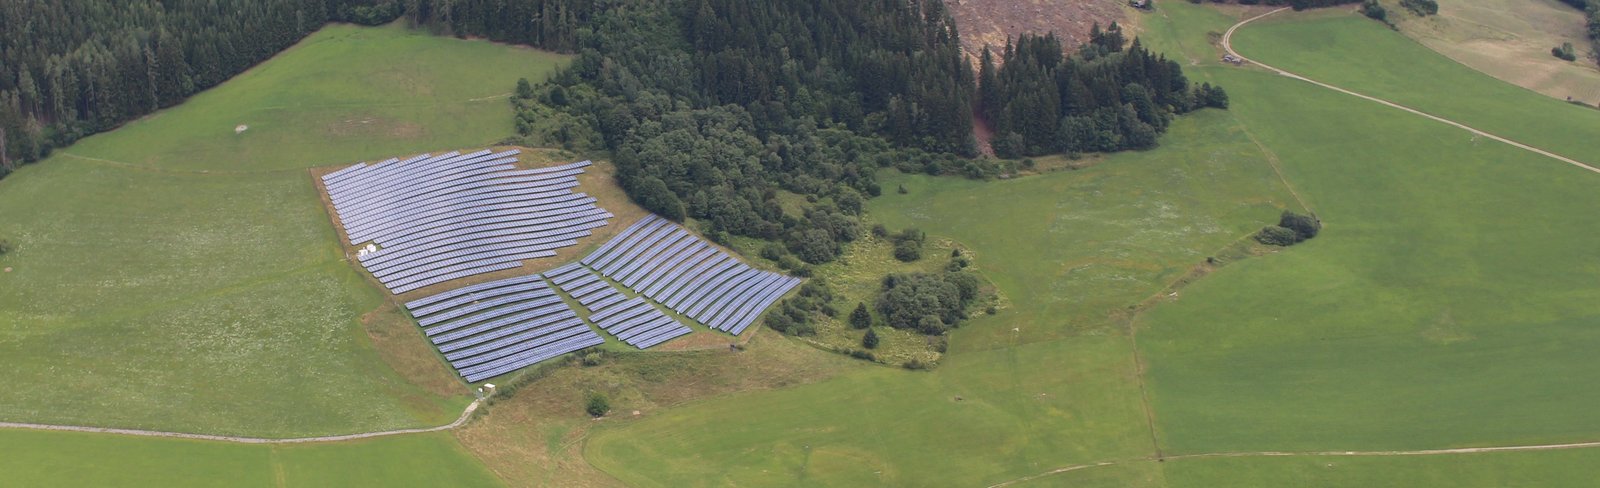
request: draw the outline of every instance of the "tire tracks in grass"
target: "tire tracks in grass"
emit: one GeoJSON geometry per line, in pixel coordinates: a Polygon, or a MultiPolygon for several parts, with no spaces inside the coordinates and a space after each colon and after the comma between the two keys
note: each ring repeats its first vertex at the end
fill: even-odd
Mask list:
{"type": "Polygon", "coordinates": [[[1098,462],[1065,466],[1047,471],[992,484],[987,488],[1000,488],[1064,473],[1100,467],[1123,465],[1145,462],[1161,462],[1170,460],[1217,458],[1326,457],[1388,457],[1411,456],[1463,455],[1508,452],[1520,452],[1600,448],[1600,441],[1574,443],[1453,448],[1417,450],[1358,451],[1268,451],[1200,453],[1168,456],[1164,458],[1152,457],[1098,462]]]}
{"type": "Polygon", "coordinates": [[[275,439],[238,436],[225,436],[205,434],[97,427],[5,422],[0,422],[0,429],[18,429],[58,431],[171,438],[249,444],[300,444],[349,441],[399,435],[428,433],[452,430],[466,423],[488,397],[484,397],[473,401],[466,407],[458,418],[450,423],[434,427],[390,430],[326,436],[275,439]]]}

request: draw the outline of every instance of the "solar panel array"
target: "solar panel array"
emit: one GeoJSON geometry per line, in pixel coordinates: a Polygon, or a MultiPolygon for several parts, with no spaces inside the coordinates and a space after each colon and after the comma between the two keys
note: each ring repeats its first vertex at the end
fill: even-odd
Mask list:
{"type": "Polygon", "coordinates": [[[603,329],[627,343],[642,350],[692,332],[690,328],[662,312],[642,297],[627,298],[608,282],[581,265],[574,263],[550,271],[545,274],[557,287],[566,292],[591,311],[589,319],[603,329]]]}
{"type": "Polygon", "coordinates": [[[604,339],[589,328],[539,275],[529,275],[468,286],[406,303],[406,307],[417,320],[426,335],[450,364],[469,382],[495,377],[548,359],[603,343],[604,339]]]}
{"type": "Polygon", "coordinates": [[[712,328],[737,335],[743,332],[770,305],[800,283],[800,279],[752,268],[681,227],[655,215],[651,215],[626,229],[582,260],[582,264],[666,307],[712,328]]]}
{"type": "Polygon", "coordinates": [[[392,159],[374,164],[361,163],[329,174],[322,178],[337,215],[352,244],[372,241],[379,249],[363,253],[357,260],[393,293],[398,294],[458,278],[519,267],[523,260],[554,256],[554,249],[570,246],[608,222],[613,215],[595,205],[595,198],[573,190],[589,161],[532,170],[515,170],[516,150],[497,153],[486,150],[465,154],[451,152],[435,156],[426,154],[404,160],[392,159]]]}

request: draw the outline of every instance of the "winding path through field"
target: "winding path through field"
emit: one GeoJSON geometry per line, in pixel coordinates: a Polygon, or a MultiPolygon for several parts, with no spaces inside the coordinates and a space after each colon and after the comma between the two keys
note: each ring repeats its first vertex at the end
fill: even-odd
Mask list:
{"type": "Polygon", "coordinates": [[[253,444],[279,444],[312,443],[346,441],[397,435],[436,432],[454,429],[466,423],[485,399],[478,399],[469,404],[455,421],[448,424],[425,428],[402,429],[329,436],[277,439],[185,433],[96,427],[0,422],[0,428],[80,432],[188,439],[253,444]]]}
{"type": "Polygon", "coordinates": [[[1525,144],[1450,120],[1386,100],[1363,94],[1316,80],[1248,58],[1237,52],[1231,45],[1231,37],[1241,27],[1256,20],[1291,9],[1283,7],[1241,21],[1230,27],[1223,35],[1221,41],[1222,46],[1227,53],[1249,63],[1255,64],[1272,71],[1280,75],[1346,94],[1378,103],[1463,129],[1478,136],[1484,137],[1582,168],[1600,174],[1600,168],[1536,147],[1525,144]]]}

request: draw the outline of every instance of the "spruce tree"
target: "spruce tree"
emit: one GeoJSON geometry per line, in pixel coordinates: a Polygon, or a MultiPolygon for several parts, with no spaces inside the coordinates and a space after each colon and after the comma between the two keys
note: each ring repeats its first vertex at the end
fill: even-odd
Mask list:
{"type": "Polygon", "coordinates": [[[868,329],[863,338],[862,344],[865,349],[875,349],[879,344],[880,339],[873,329],[868,329]]]}
{"type": "Polygon", "coordinates": [[[851,314],[849,319],[852,326],[857,329],[863,329],[869,327],[872,321],[870,313],[864,303],[858,303],[858,305],[851,314]]]}

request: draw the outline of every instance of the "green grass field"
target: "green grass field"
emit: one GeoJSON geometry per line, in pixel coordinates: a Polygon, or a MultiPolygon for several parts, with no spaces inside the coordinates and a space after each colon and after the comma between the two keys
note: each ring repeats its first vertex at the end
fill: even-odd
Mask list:
{"type": "Polygon", "coordinates": [[[563,62],[563,56],[526,48],[455,39],[402,28],[397,24],[377,29],[331,24],[271,60],[177,106],[65,149],[67,153],[174,170],[253,171],[302,168],[492,144],[514,134],[512,110],[506,98],[519,77],[541,82],[563,62]],[[236,135],[237,125],[250,127],[236,135]]]}
{"type": "MultiPolygon", "coordinates": [[[[1600,68],[1591,60],[1592,44],[1587,38],[1585,15],[1582,10],[1556,0],[1445,0],[1437,15],[1422,17],[1407,14],[1395,16],[1401,32],[1430,48],[1461,63],[1502,80],[1560,99],[1571,97],[1591,104],[1600,103],[1600,68]],[[1567,61],[1552,56],[1550,49],[1571,42],[1579,60],[1567,61]]],[[[1397,1],[1387,3],[1392,12],[1402,11],[1397,1]]]]}
{"type": "MultiPolygon", "coordinates": [[[[1324,236],[1291,251],[1230,268],[1188,288],[1182,300],[1149,313],[1141,343],[1150,357],[1154,400],[1164,443],[1173,451],[1404,449],[1590,440],[1600,435],[1600,423],[1588,409],[1600,396],[1584,385],[1600,368],[1591,350],[1600,345],[1600,250],[1586,236],[1600,221],[1599,177],[1570,166],[1500,144],[1475,140],[1463,131],[1371,103],[1259,72],[1229,69],[1209,73],[1235,93],[1235,114],[1282,157],[1288,176],[1309,196],[1329,227],[1324,236]]],[[[1305,22],[1281,22],[1241,30],[1243,54],[1288,53],[1282,46],[1302,46],[1329,61],[1315,67],[1348,88],[1426,103],[1444,103],[1458,86],[1469,92],[1499,83],[1427,52],[1397,48],[1410,41],[1355,19],[1322,15],[1305,22]],[[1462,80],[1444,91],[1412,79],[1381,86],[1363,84],[1373,66],[1386,66],[1393,77],[1414,66],[1418,73],[1462,80]],[[1358,34],[1361,44],[1341,41],[1358,34]]],[[[1485,105],[1507,105],[1501,125],[1522,120],[1524,135],[1550,126],[1546,139],[1568,131],[1600,130],[1600,116],[1505,85],[1495,85],[1505,98],[1485,105]],[[1550,123],[1536,122],[1539,109],[1552,111],[1550,123]]],[[[1472,115],[1485,108],[1469,96],[1436,111],[1472,115]]]]}
{"type": "MultiPolygon", "coordinates": [[[[1569,104],[1559,100],[1537,95],[1450,60],[1368,18],[1341,10],[1300,13],[1282,12],[1241,29],[1233,37],[1234,48],[1248,57],[1322,81],[1460,122],[1513,140],[1543,148],[1593,165],[1600,164],[1600,144],[1595,144],[1595,127],[1600,124],[1600,110],[1569,104]]],[[[1318,104],[1306,104],[1307,115],[1317,115],[1318,104]]],[[[1354,104],[1361,100],[1348,97],[1343,101],[1354,104]]],[[[1294,110],[1294,105],[1279,109],[1294,110]]]]}
{"type": "Polygon", "coordinates": [[[38,487],[126,486],[192,487],[209,486],[262,487],[303,486],[368,486],[373,487],[428,486],[494,487],[503,484],[446,434],[411,435],[332,444],[269,446],[82,433],[0,430],[0,470],[7,485],[38,487]]]}
{"type": "Polygon", "coordinates": [[[335,234],[305,166],[482,145],[513,133],[506,101],[463,102],[511,87],[518,76],[539,77],[556,67],[558,57],[537,51],[433,36],[397,28],[332,26],[245,74],[178,107],[89,139],[0,182],[0,234],[18,246],[0,262],[14,270],[0,277],[0,371],[8,380],[0,399],[0,420],[276,437],[353,432],[442,423],[454,418],[466,401],[464,387],[452,398],[439,397],[405,381],[380,359],[355,319],[379,306],[383,296],[343,260],[335,234]],[[344,134],[319,126],[321,120],[366,117],[372,113],[418,130],[404,134],[344,134]],[[233,134],[234,121],[253,124],[243,135],[233,134]]]}
{"type": "MultiPolygon", "coordinates": [[[[1587,413],[1598,398],[1583,383],[1600,371],[1592,353],[1600,339],[1600,249],[1583,236],[1598,223],[1596,178],[1577,169],[1414,116],[1263,72],[1221,67],[1207,37],[1237,20],[1211,10],[1170,1],[1144,23],[1146,42],[1185,62],[1193,79],[1223,84],[1233,95],[1233,109],[1181,117],[1156,151],[1114,155],[1090,169],[996,182],[905,176],[886,177],[886,187],[904,183],[911,192],[872,200],[871,216],[894,227],[913,225],[972,247],[1011,306],[997,317],[980,317],[954,335],[945,365],[930,374],[872,370],[798,388],[711,400],[596,434],[585,454],[599,468],[639,486],[810,485],[981,486],[1078,464],[1118,460],[1121,464],[1038,478],[1022,486],[1532,486],[1580,481],[1593,450],[1440,457],[1186,459],[1163,463],[1139,460],[1154,454],[1123,327],[1130,308],[1296,202],[1266,162],[1274,155],[1289,183],[1329,225],[1322,237],[1292,249],[1231,264],[1197,281],[1137,320],[1161,451],[1171,454],[1274,450],[1406,449],[1587,440],[1600,436],[1600,422],[1587,413]],[[1330,463],[1348,468],[1335,474],[1317,471],[1330,463]]],[[[1240,50],[1292,69],[1306,64],[1353,89],[1391,98],[1580,158],[1598,154],[1583,136],[1600,127],[1594,114],[1475,73],[1374,24],[1325,12],[1247,28],[1236,37],[1240,50]]]]}
{"type": "Polygon", "coordinates": [[[872,199],[870,213],[893,229],[914,225],[936,236],[952,238],[975,251],[984,275],[993,280],[1008,304],[997,316],[979,316],[954,334],[951,348],[939,369],[928,373],[878,368],[795,389],[714,399],[596,434],[586,451],[591,463],[629,483],[642,486],[807,485],[979,486],[1076,462],[1145,456],[1153,451],[1133,372],[1131,347],[1118,314],[1161,290],[1216,251],[1274,219],[1282,208],[1296,206],[1258,149],[1233,125],[1227,112],[1209,111],[1178,120],[1164,147],[1150,152],[1119,154],[1092,168],[998,182],[896,175],[886,176],[885,187],[905,185],[910,192],[872,199]]]}

